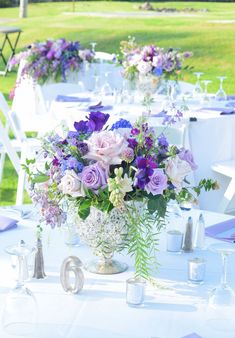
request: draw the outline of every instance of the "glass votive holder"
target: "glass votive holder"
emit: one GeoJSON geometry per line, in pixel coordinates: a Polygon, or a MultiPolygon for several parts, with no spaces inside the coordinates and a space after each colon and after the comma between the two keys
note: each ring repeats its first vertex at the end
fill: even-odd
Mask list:
{"type": "Polygon", "coordinates": [[[131,278],[126,281],[126,301],[128,305],[133,306],[137,306],[142,304],[144,300],[145,288],[146,282],[143,280],[132,278],[131,278]]]}
{"type": "Polygon", "coordinates": [[[170,230],[168,231],[167,232],[167,251],[170,252],[180,252],[182,247],[183,237],[183,233],[177,230],[170,230]]]}
{"type": "Polygon", "coordinates": [[[204,259],[200,258],[194,258],[188,260],[188,282],[192,283],[193,284],[201,284],[204,282],[205,274],[205,269],[206,263],[204,259]]]}

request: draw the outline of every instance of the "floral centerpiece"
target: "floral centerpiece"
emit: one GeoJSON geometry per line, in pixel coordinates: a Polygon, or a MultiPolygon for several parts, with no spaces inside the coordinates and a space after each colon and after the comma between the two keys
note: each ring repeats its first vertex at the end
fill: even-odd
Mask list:
{"type": "MultiPolygon", "coordinates": [[[[110,267],[113,250],[121,250],[126,248],[128,253],[135,257],[135,268],[137,277],[149,278],[152,268],[155,264],[157,245],[158,241],[157,236],[164,225],[168,202],[172,200],[181,201],[195,198],[194,194],[199,195],[202,188],[208,190],[216,188],[216,183],[210,180],[203,179],[197,187],[190,188],[186,180],[188,174],[197,168],[190,151],[185,149],[170,145],[163,134],[158,135],[154,129],[142,118],[133,124],[126,120],[122,119],[108,126],[109,115],[101,112],[91,112],[86,119],[74,123],[74,130],[68,132],[62,137],[54,133],[47,135],[42,142],[42,150],[46,163],[44,169],[32,170],[38,165],[36,160],[28,160],[25,167],[32,185],[32,192],[31,196],[34,202],[40,204],[42,219],[53,228],[65,222],[67,216],[63,208],[64,200],[68,202],[69,207],[68,212],[77,223],[80,234],[94,248],[96,253],[108,256],[110,267]]],[[[101,272],[107,273],[105,269],[101,272]]]]}
{"type": "Polygon", "coordinates": [[[55,40],[49,39],[44,42],[36,42],[31,45],[25,50],[13,57],[10,63],[10,68],[20,64],[21,60],[25,60],[21,75],[24,76],[26,75],[31,77],[36,82],[43,85],[49,78],[57,82],[61,81],[65,82],[69,72],[78,70],[81,68],[84,61],[93,62],[94,54],[91,50],[83,49],[78,41],[73,42],[62,39],[55,40]]]}
{"type": "Polygon", "coordinates": [[[134,37],[129,37],[129,41],[122,41],[120,44],[120,49],[121,53],[120,60],[122,65],[124,69],[123,73],[125,78],[133,79],[138,74],[146,76],[150,74],[154,75],[158,77],[163,76],[168,79],[173,78],[177,79],[182,69],[187,69],[187,66],[183,68],[183,64],[184,60],[192,56],[192,52],[180,52],[176,49],[170,48],[166,50],[160,47],[153,45],[145,46],[141,47],[137,45],[134,37]]]}

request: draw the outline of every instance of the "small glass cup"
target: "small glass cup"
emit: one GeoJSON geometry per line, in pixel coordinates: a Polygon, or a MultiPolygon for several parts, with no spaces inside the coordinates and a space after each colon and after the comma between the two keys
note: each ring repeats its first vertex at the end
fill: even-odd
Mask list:
{"type": "Polygon", "coordinates": [[[138,306],[142,304],[144,300],[145,288],[146,283],[144,280],[133,278],[131,278],[126,281],[126,301],[128,305],[133,306],[138,306]]]}
{"type": "Polygon", "coordinates": [[[194,258],[188,260],[188,282],[194,284],[200,284],[204,283],[205,273],[205,269],[206,263],[204,259],[200,258],[194,258]]]}
{"type": "Polygon", "coordinates": [[[168,252],[172,252],[177,253],[181,251],[183,239],[183,233],[177,230],[171,230],[167,231],[167,250],[168,252]]]}

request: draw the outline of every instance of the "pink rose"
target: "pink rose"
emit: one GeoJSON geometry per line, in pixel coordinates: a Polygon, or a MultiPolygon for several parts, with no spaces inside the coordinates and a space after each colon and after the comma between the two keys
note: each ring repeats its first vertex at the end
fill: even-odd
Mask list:
{"type": "Polygon", "coordinates": [[[121,164],[122,161],[121,156],[124,150],[129,145],[123,136],[117,132],[104,130],[99,132],[94,132],[91,136],[86,142],[88,146],[89,152],[83,157],[85,158],[98,161],[102,165],[106,167],[112,165],[121,164]]]}
{"type": "Polygon", "coordinates": [[[179,156],[176,155],[175,157],[167,159],[165,163],[166,163],[165,171],[173,185],[176,187],[177,191],[179,191],[182,189],[182,185],[183,181],[187,174],[189,174],[192,170],[188,162],[185,161],[180,159],[179,156]]]}

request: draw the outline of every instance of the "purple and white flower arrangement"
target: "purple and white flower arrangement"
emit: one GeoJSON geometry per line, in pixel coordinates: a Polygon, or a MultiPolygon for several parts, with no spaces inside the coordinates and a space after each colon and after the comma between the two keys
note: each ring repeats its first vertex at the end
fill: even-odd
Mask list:
{"type": "Polygon", "coordinates": [[[203,187],[207,190],[216,188],[216,183],[211,180],[202,180],[197,187],[187,188],[186,176],[198,167],[194,162],[192,153],[188,150],[170,145],[163,133],[158,135],[154,129],[142,118],[132,125],[128,120],[121,119],[112,125],[108,125],[109,115],[101,112],[91,112],[86,119],[74,123],[74,130],[67,133],[66,138],[53,133],[43,139],[42,152],[46,161],[45,170],[32,171],[30,166],[37,167],[37,161],[28,161],[27,171],[32,184],[31,200],[40,205],[43,220],[53,228],[62,224],[66,219],[66,215],[63,209],[63,204],[65,200],[69,201],[78,216],[84,220],[89,216],[91,209],[95,207],[108,215],[114,209],[121,210],[129,216],[125,244],[130,254],[136,257],[136,270],[138,275],[147,278],[149,273],[148,267],[151,260],[147,253],[157,244],[155,236],[164,222],[168,201],[173,200],[182,201],[186,199],[195,199],[203,187]],[[142,203],[142,207],[137,210],[134,207],[135,203],[142,203]]]}
{"type": "Polygon", "coordinates": [[[145,46],[141,47],[137,45],[134,38],[129,37],[129,41],[122,41],[120,46],[121,54],[120,60],[124,70],[123,73],[124,77],[133,80],[137,75],[146,76],[151,74],[157,77],[163,77],[167,79],[172,78],[177,79],[180,73],[183,68],[183,64],[184,60],[192,56],[192,52],[179,52],[178,50],[171,48],[166,50],[158,46],[153,45],[145,46]]]}
{"type": "Polygon", "coordinates": [[[54,39],[49,39],[44,42],[36,42],[32,44],[25,50],[13,57],[10,63],[11,68],[20,64],[21,60],[25,60],[21,75],[24,76],[29,76],[38,83],[41,84],[45,83],[48,79],[52,79],[57,82],[61,81],[65,82],[69,71],[76,71],[80,69],[84,61],[91,62],[94,58],[94,53],[90,50],[82,48],[82,47],[78,41],[68,41],[64,39],[52,40],[54,39]]]}

